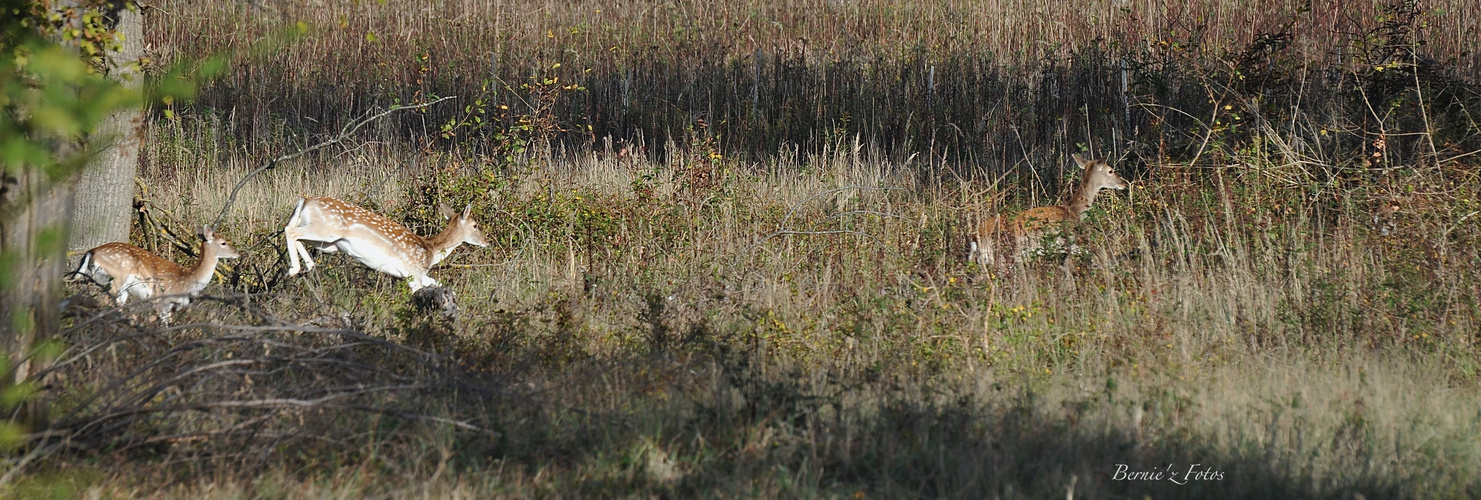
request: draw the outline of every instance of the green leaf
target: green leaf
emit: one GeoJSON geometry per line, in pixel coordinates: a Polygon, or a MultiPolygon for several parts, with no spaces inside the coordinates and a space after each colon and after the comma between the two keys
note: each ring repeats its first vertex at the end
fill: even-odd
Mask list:
{"type": "Polygon", "coordinates": [[[22,444],[27,430],[20,423],[9,420],[0,420],[0,449],[13,450],[22,444]]]}
{"type": "Polygon", "coordinates": [[[0,407],[11,409],[30,399],[38,391],[34,383],[26,382],[9,386],[0,391],[0,407]]]}

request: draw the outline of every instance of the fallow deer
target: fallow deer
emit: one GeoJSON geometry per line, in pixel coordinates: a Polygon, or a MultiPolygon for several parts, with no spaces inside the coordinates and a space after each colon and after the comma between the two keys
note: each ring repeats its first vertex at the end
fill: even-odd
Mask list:
{"type": "Polygon", "coordinates": [[[188,269],[136,246],[118,242],[104,244],[90,250],[84,254],[78,268],[72,274],[91,278],[94,282],[107,285],[110,298],[115,306],[123,306],[131,297],[141,299],[157,296],[162,296],[155,308],[161,324],[168,324],[172,311],[184,307],[210,283],[220,259],[240,257],[239,252],[224,239],[219,237],[208,227],[201,227],[203,239],[199,262],[188,269]]]}
{"type": "Polygon", "coordinates": [[[470,215],[471,204],[459,215],[451,215],[446,230],[430,238],[421,237],[402,225],[361,207],[331,197],[310,197],[299,201],[284,231],[290,263],[287,275],[292,276],[302,271],[312,270],[315,264],[303,242],[309,242],[322,252],[342,251],[368,267],[395,277],[406,279],[413,292],[439,284],[427,274],[430,268],[444,259],[458,246],[465,243],[485,248],[488,244],[470,215]],[[300,268],[300,256],[304,264],[300,268]]]}
{"type": "Polygon", "coordinates": [[[1125,190],[1129,185],[1117,175],[1105,160],[1088,160],[1073,154],[1074,161],[1085,171],[1084,179],[1067,204],[1032,208],[1013,215],[1000,214],[982,221],[969,237],[970,245],[969,259],[985,267],[1000,266],[1015,260],[1021,261],[1026,257],[1043,251],[1046,240],[1054,241],[1061,250],[1072,251],[1073,245],[1065,245],[1067,232],[1080,222],[1102,189],[1125,190]]]}

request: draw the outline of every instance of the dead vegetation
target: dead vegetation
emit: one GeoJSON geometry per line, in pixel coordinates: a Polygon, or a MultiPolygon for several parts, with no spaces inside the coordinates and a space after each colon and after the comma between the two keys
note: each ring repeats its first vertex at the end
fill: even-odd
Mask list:
{"type": "MultiPolygon", "coordinates": [[[[1475,174],[1472,68],[1450,42],[1467,19],[1393,3],[1388,10],[1318,5],[1298,16],[1248,3],[1209,3],[1161,13],[1107,9],[1104,25],[1015,3],[904,5],[877,1],[802,7],[842,12],[814,17],[750,2],[679,15],[689,4],[507,4],[508,13],[450,1],[451,13],[412,30],[372,2],[304,13],[317,27],[281,58],[244,58],[198,102],[151,121],[135,243],[183,262],[168,233],[213,218],[244,254],[166,330],[128,320],[123,311],[77,309],[42,396],[54,410],[10,487],[19,494],[59,487],[117,496],[643,496],[1058,497],[1436,497],[1477,495],[1477,335],[1481,320],[1481,185],[1475,174]],[[431,273],[457,294],[457,319],[419,311],[405,285],[340,256],[325,256],[315,273],[286,280],[281,225],[301,195],[339,196],[425,233],[438,226],[436,204],[471,205],[492,246],[455,254],[431,273]],[[1101,197],[1076,236],[1088,253],[1070,258],[1071,280],[1053,258],[997,279],[967,261],[966,233],[984,215],[1059,202],[1070,153],[1107,153],[1134,188],[1101,197]],[[437,23],[470,23],[493,18],[504,88],[460,94],[461,118],[418,114],[276,165],[234,190],[237,180],[284,152],[329,136],[384,96],[431,98],[467,83],[440,79],[483,64],[492,43],[437,23]],[[895,71],[933,59],[885,50],[913,33],[926,56],[960,52],[983,73],[938,67],[936,94],[918,92],[921,79],[847,70],[850,63],[895,71]],[[880,114],[806,115],[805,110],[839,109],[801,75],[825,70],[880,114]],[[1013,51],[1004,38],[968,37],[995,7],[1047,42],[1013,51]],[[772,35],[710,52],[732,73],[687,72],[685,50],[750,31],[772,35]],[[1118,465],[1143,472],[1168,465],[1211,468],[1222,481],[1116,481],[1118,465]],[[1304,23],[1262,38],[1229,14],[1253,12],[1304,23]],[[1341,65],[1310,48],[1351,21],[1355,34],[1341,65]],[[592,74],[518,86],[556,61],[592,74]],[[617,102],[634,109],[629,128],[597,129],[617,102]],[[640,121],[646,98],[665,102],[675,119],[640,121]],[[1423,47],[1397,20],[1431,19],[1423,47]],[[695,117],[702,106],[743,108],[760,114],[695,117]],[[1165,40],[1134,37],[1181,26],[1199,35],[1165,40]],[[970,76],[993,71],[1032,85],[1013,88],[970,76]],[[709,83],[731,85],[731,97],[698,98],[709,83]],[[939,108],[892,129],[925,101],[939,108]],[[1010,103],[1034,95],[1030,108],[984,103],[980,95],[1010,103]],[[1130,40],[1143,44],[1118,54],[1093,51],[1130,40]],[[761,74],[777,86],[769,97],[750,84],[761,74]],[[870,26],[891,26],[886,39],[868,43],[870,26]],[[963,129],[955,146],[930,132],[963,129]],[[293,61],[328,60],[322,73],[293,61]],[[1179,24],[1207,12],[1205,27],[1179,24]],[[1123,60],[1147,64],[1121,74],[1123,60]]],[[[179,38],[197,28],[203,44],[239,44],[299,11],[285,4],[213,7],[167,4],[151,39],[189,55],[210,48],[179,38]]]]}

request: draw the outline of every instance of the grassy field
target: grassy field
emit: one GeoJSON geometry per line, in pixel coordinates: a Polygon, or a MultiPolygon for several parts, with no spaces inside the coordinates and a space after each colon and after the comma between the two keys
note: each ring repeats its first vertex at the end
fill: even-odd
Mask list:
{"type": "Polygon", "coordinates": [[[1330,32],[1370,33],[1384,25],[1382,5],[1289,12],[1255,2],[1199,2],[1185,12],[1105,2],[1073,15],[1031,2],[944,2],[921,7],[882,1],[809,3],[739,2],[705,10],[684,2],[439,4],[446,16],[396,15],[372,2],[339,5],[162,3],[150,19],[155,48],[192,56],[229,47],[240,51],[225,77],[203,86],[201,99],[153,115],[140,174],[138,244],[188,263],[186,228],[215,219],[238,181],[267,159],[315,142],[369,108],[457,93],[466,99],[383,121],[348,143],[282,164],[248,180],[217,230],[245,252],[170,329],[108,310],[77,310],[48,393],[58,438],[6,493],[222,498],[728,497],[1426,498],[1480,496],[1481,181],[1476,174],[1473,67],[1460,43],[1467,5],[1439,6],[1418,16],[1433,69],[1395,55],[1363,71],[1323,50],[1298,50],[1195,80],[1196,70],[1238,61],[1269,27],[1298,16],[1291,47],[1317,47],[1330,32]],[[431,274],[457,294],[456,320],[416,308],[404,283],[331,253],[309,274],[288,278],[281,229],[300,196],[331,195],[375,209],[425,235],[441,230],[436,204],[471,205],[492,245],[459,249],[431,274]],[[1078,233],[1085,254],[1071,257],[1070,277],[1053,258],[994,274],[966,261],[968,227],[988,214],[1063,201],[1077,178],[1070,153],[1108,156],[1134,188],[1101,196],[1078,233]],[[733,74],[760,74],[757,53],[796,48],[801,68],[897,68],[948,55],[976,65],[939,81],[997,71],[1003,77],[928,97],[880,72],[860,70],[768,96],[722,73],[705,73],[687,57],[738,61],[733,74]],[[1075,83],[1123,63],[1126,47],[1201,18],[1197,48],[1158,65],[1183,82],[1164,88],[1148,79],[1132,107],[1114,84],[1077,93],[1075,83]],[[299,19],[311,25],[302,38],[257,55],[248,46],[299,19]],[[495,51],[511,85],[491,93],[474,74],[495,51]],[[599,82],[670,64],[677,69],[621,92],[599,82]],[[732,91],[669,99],[662,77],[732,91]],[[917,135],[901,122],[930,98],[944,110],[917,135]],[[879,111],[845,120],[818,110],[832,102],[879,111]],[[1018,110],[992,89],[1016,89],[1044,106],[1018,110]],[[646,117],[611,126],[600,111],[618,105],[646,117]],[[424,72],[412,67],[424,47],[448,61],[424,72]],[[511,76],[550,69],[560,60],[561,81],[511,76]],[[968,129],[949,144],[931,141],[931,130],[968,129]],[[641,99],[665,101],[672,119],[648,113],[641,99]],[[1328,75],[1284,79],[1305,64],[1328,75]],[[1257,88],[1220,78],[1268,76],[1257,88]]]}

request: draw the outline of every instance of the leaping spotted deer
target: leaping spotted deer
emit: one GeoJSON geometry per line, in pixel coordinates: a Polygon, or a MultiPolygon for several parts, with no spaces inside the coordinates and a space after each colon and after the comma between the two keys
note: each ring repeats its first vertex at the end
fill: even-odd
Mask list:
{"type": "Polygon", "coordinates": [[[427,274],[430,268],[444,259],[463,242],[484,248],[488,243],[470,216],[471,204],[459,215],[450,215],[448,225],[443,232],[430,238],[421,237],[402,225],[361,207],[331,197],[310,197],[299,201],[284,230],[290,262],[288,277],[314,268],[315,264],[303,242],[310,242],[323,253],[342,251],[368,267],[398,278],[411,278],[407,281],[413,292],[439,284],[427,274]],[[300,268],[300,256],[304,264],[300,268]]]}
{"type": "Polygon", "coordinates": [[[1004,265],[1012,261],[1021,261],[1026,257],[1045,250],[1046,240],[1052,240],[1060,249],[1071,250],[1073,245],[1065,245],[1067,232],[1080,222],[1102,189],[1125,190],[1129,185],[1118,176],[1107,162],[1101,159],[1089,160],[1075,154],[1073,159],[1085,171],[1084,180],[1067,204],[1032,208],[1013,215],[1001,214],[983,220],[969,236],[969,259],[987,268],[1004,265]]]}

